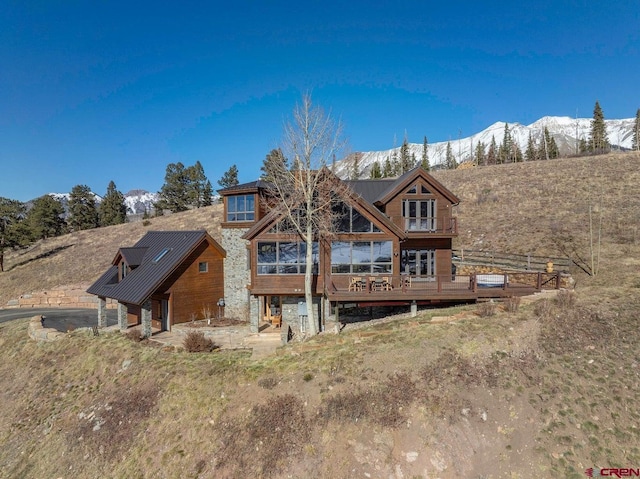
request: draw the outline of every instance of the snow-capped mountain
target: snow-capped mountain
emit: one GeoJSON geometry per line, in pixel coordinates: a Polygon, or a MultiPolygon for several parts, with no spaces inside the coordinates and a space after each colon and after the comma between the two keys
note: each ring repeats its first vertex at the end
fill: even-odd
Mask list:
{"type": "MultiPolygon", "coordinates": [[[[139,189],[135,189],[124,194],[124,202],[127,209],[127,215],[142,215],[146,211],[153,214],[153,205],[158,199],[158,194],[139,189]]],[[[68,204],[70,196],[70,193],[48,193],[49,196],[61,202],[65,210],[65,217],[68,213],[68,204]]],[[[103,199],[102,197],[92,192],[95,198],[96,205],[99,205],[103,199]]]]}
{"type": "MultiPolygon", "coordinates": [[[[577,152],[578,143],[581,139],[588,140],[591,128],[591,118],[578,118],[546,116],[529,125],[523,125],[519,123],[508,123],[511,138],[520,148],[524,153],[530,133],[537,145],[541,141],[545,126],[554,138],[562,156],[577,152]]],[[[482,142],[487,149],[493,138],[499,147],[503,139],[505,128],[505,122],[496,122],[484,130],[469,137],[444,142],[428,143],[428,155],[431,166],[443,165],[446,157],[447,142],[451,144],[451,150],[459,164],[471,158],[478,143],[482,142]]],[[[613,149],[631,149],[635,118],[605,120],[608,138],[613,149]]],[[[382,168],[387,158],[393,159],[395,154],[399,159],[400,153],[400,146],[388,150],[363,152],[359,153],[359,169],[361,178],[368,178],[373,164],[377,161],[382,168]]],[[[351,175],[353,162],[353,154],[349,158],[336,162],[335,171],[339,177],[346,178],[351,175]]],[[[409,155],[413,154],[418,162],[422,159],[423,143],[409,143],[409,155]]]]}
{"type": "Polygon", "coordinates": [[[125,204],[127,208],[127,215],[140,214],[144,214],[146,212],[153,213],[153,204],[158,201],[158,194],[139,189],[131,190],[124,195],[125,199],[125,204]]]}

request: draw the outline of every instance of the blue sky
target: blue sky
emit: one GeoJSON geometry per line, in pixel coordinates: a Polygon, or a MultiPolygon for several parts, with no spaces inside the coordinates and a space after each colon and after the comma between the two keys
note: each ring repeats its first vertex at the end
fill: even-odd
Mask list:
{"type": "Polygon", "coordinates": [[[591,117],[597,99],[607,118],[631,118],[640,106],[640,4],[637,0],[504,2],[452,1],[337,2],[331,1],[137,2],[64,0],[4,0],[0,10],[0,196],[25,201],[49,192],[69,192],[74,185],[85,184],[102,195],[111,179],[123,193],[135,187],[157,192],[163,183],[166,165],[178,161],[188,166],[200,160],[213,186],[233,163],[238,166],[241,182],[255,180],[266,154],[280,143],[283,125],[304,92],[311,92],[314,101],[342,120],[351,151],[382,150],[401,143],[406,131],[409,141],[419,143],[426,134],[431,143],[471,135],[498,121],[529,123],[547,115],[591,117]]]}

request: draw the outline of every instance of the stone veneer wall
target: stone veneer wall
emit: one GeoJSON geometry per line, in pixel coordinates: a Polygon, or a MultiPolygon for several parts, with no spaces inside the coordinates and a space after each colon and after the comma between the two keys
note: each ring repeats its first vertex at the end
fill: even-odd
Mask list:
{"type": "Polygon", "coordinates": [[[224,272],[225,316],[245,321],[250,321],[250,314],[249,293],[247,286],[250,282],[250,271],[248,267],[247,252],[248,241],[241,238],[248,228],[222,228],[222,246],[226,252],[226,257],[224,260],[224,272]]]}
{"type": "MultiPolygon", "coordinates": [[[[6,308],[45,308],[50,307],[73,308],[98,308],[98,297],[90,294],[86,292],[86,287],[69,287],[67,286],[45,291],[35,292],[21,295],[19,298],[10,300],[7,303],[6,308]]],[[[105,306],[109,309],[115,309],[117,306],[117,301],[108,298],[105,306]]]]}

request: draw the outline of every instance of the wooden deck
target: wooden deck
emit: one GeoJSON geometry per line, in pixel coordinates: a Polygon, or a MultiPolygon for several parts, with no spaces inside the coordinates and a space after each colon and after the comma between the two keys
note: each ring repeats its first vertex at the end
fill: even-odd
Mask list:
{"type": "Polygon", "coordinates": [[[341,302],[355,302],[361,305],[410,303],[414,301],[421,303],[474,300],[528,295],[543,289],[556,289],[560,287],[561,281],[560,273],[522,272],[515,272],[505,274],[440,276],[418,277],[381,275],[377,276],[332,276],[327,293],[330,301],[341,302]]]}

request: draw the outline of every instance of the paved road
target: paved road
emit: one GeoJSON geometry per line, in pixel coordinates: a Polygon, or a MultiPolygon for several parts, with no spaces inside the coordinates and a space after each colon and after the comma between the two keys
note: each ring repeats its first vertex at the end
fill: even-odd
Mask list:
{"type": "MultiPolygon", "coordinates": [[[[30,318],[36,315],[45,315],[45,327],[53,328],[64,333],[70,329],[75,329],[83,327],[89,327],[97,325],[97,309],[42,309],[21,308],[17,309],[0,309],[0,323],[22,318],[30,318]]],[[[107,325],[109,326],[117,324],[117,310],[113,309],[107,310],[107,325]]]]}

